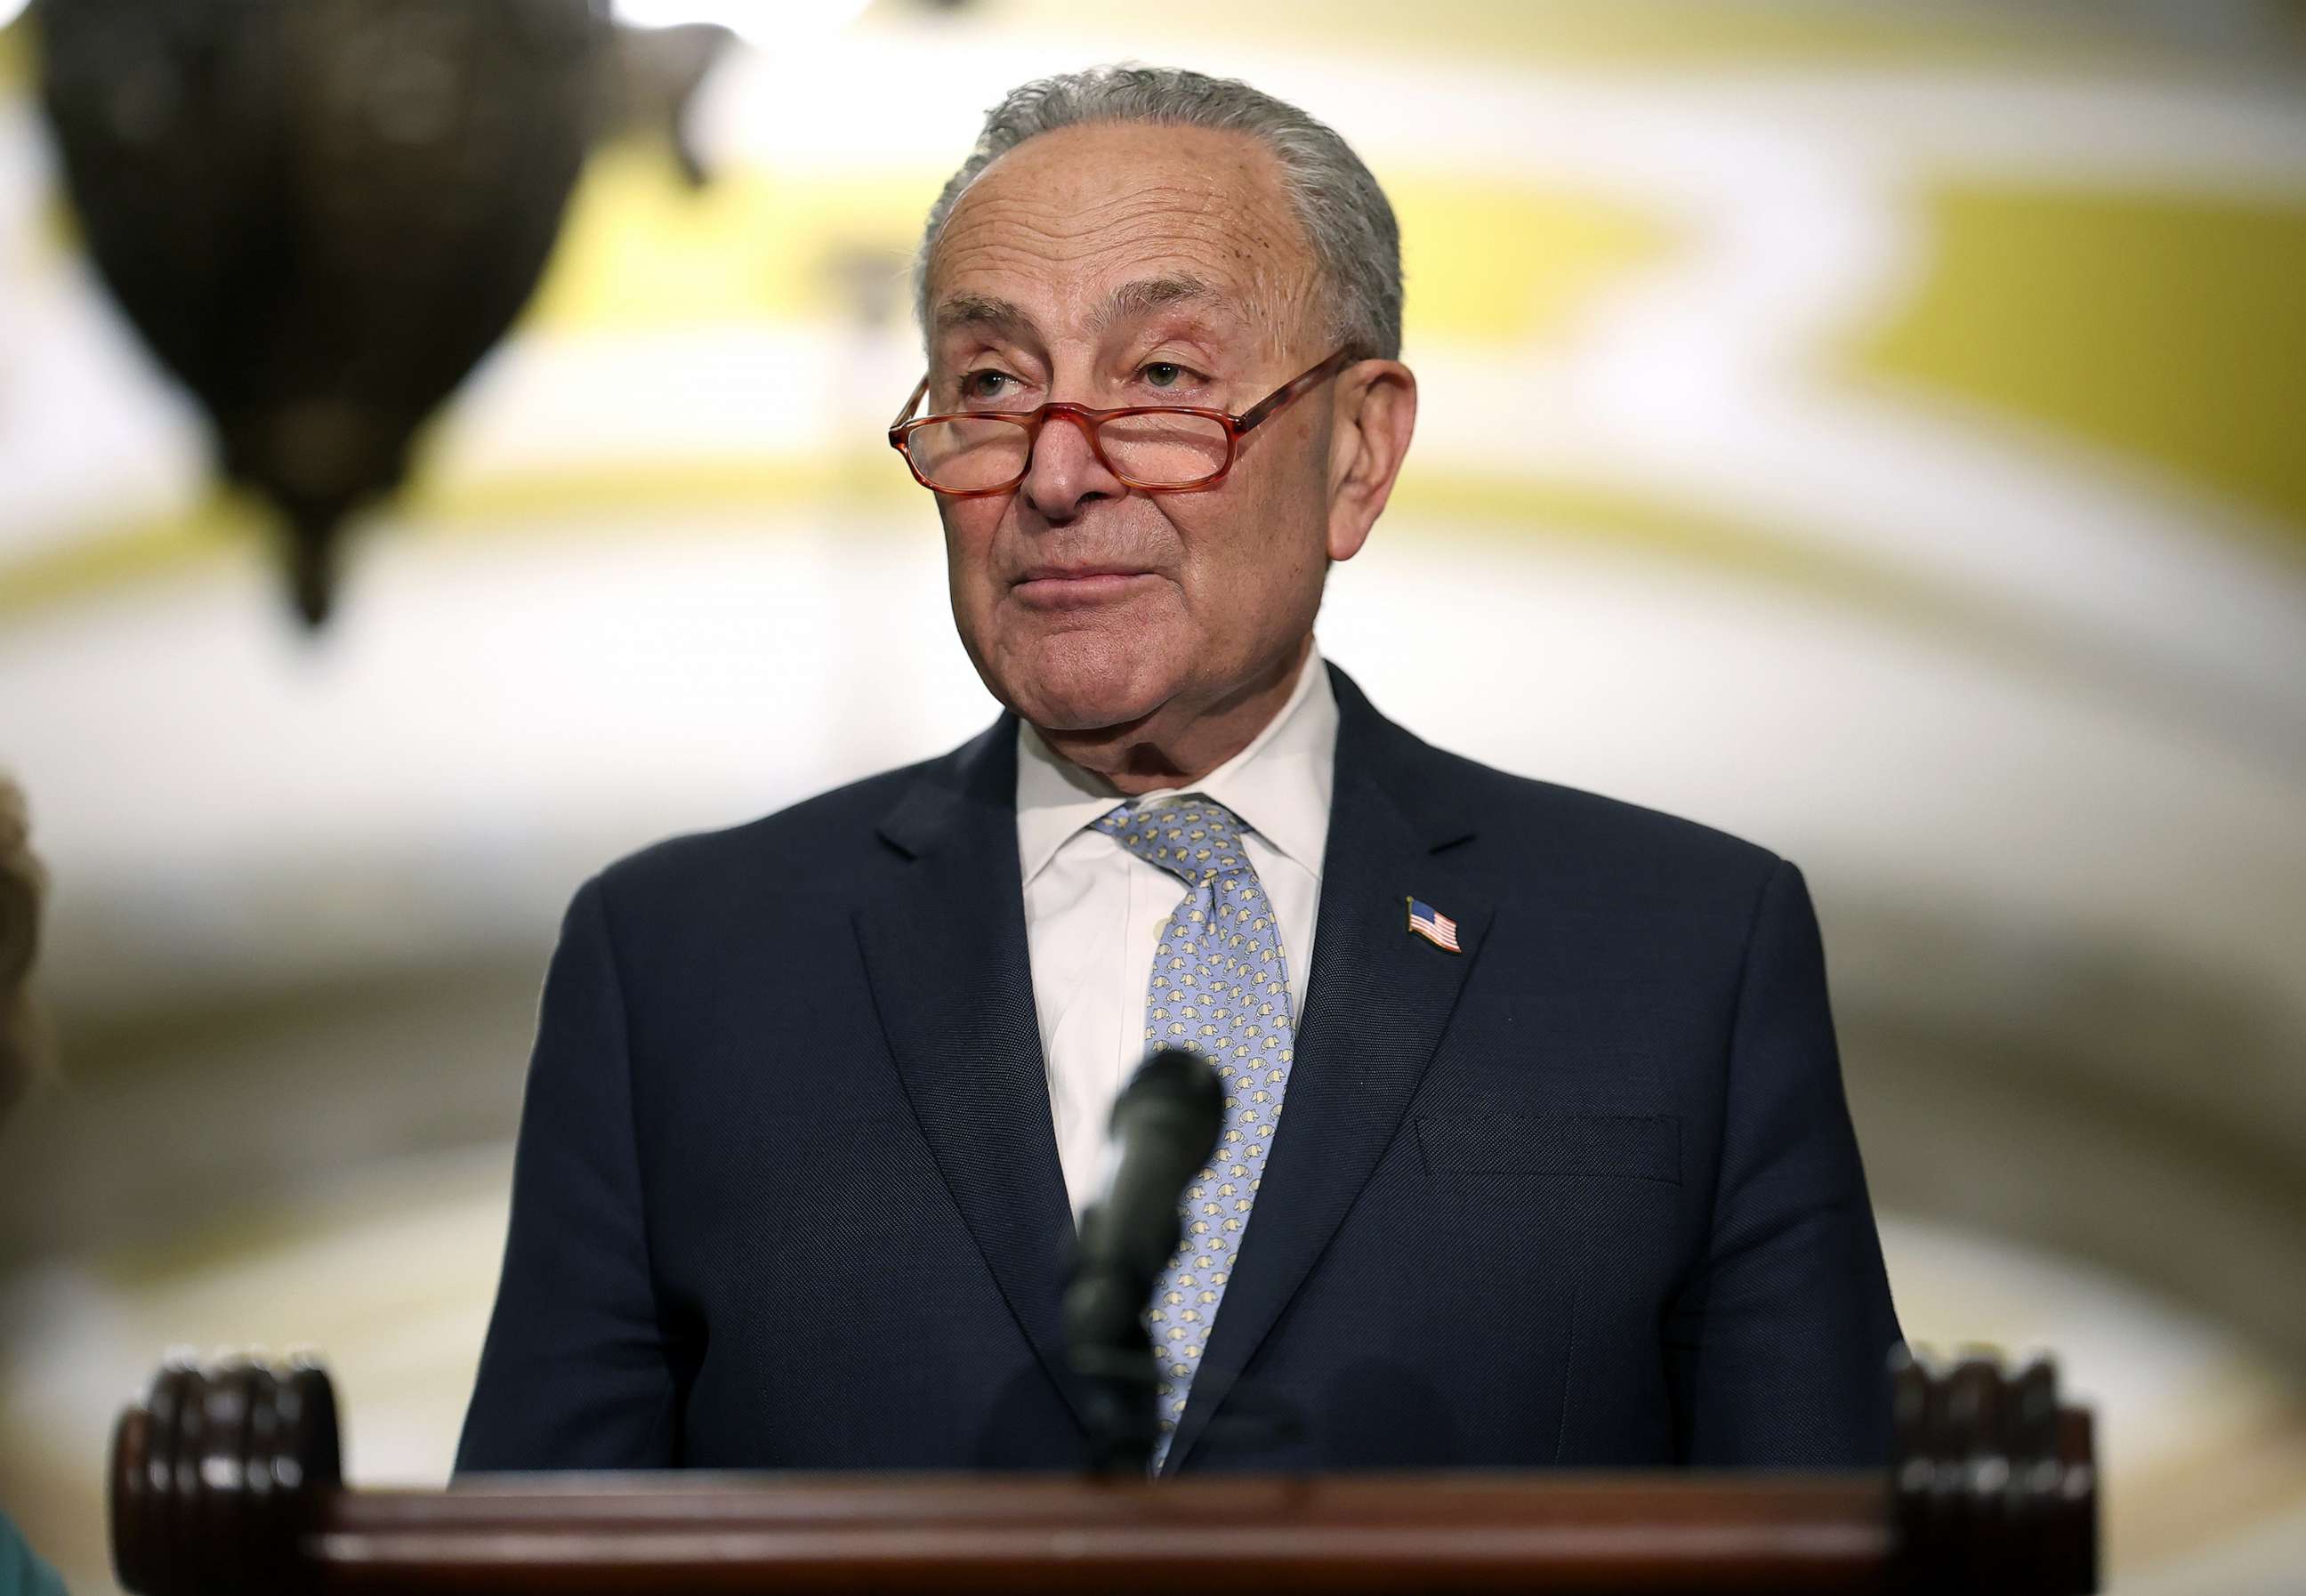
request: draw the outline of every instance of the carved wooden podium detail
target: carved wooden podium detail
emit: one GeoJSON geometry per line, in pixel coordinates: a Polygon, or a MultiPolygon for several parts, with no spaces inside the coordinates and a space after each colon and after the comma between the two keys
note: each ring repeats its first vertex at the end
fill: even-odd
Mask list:
{"type": "Polygon", "coordinates": [[[338,1429],[333,1388],[324,1370],[303,1360],[275,1367],[235,1360],[203,1368],[172,1361],[157,1374],[142,1403],[123,1412],[114,1434],[109,1490],[115,1573],[124,1590],[141,1592],[253,1592],[309,1589],[312,1583],[306,1537],[323,1505],[342,1491],[338,1429]]]}
{"type": "Polygon", "coordinates": [[[1900,1456],[1883,1473],[1529,1473],[1198,1477],[1123,1483],[1060,1475],[504,1477],[440,1491],[346,1489],[341,1481],[336,1405],[328,1376],[312,1362],[169,1364],[116,1427],[111,1485],[113,1549],[122,1585],[147,1596],[219,1596],[225,1592],[722,1592],[946,1593],[1379,1592],[2021,1592],[2072,1596],[2096,1589],[2096,1486],[2089,1414],[2058,1404],[2054,1368],[2042,1360],[2012,1372],[1978,1358],[1941,1371],[1900,1357],[1892,1370],[1900,1456]]]}

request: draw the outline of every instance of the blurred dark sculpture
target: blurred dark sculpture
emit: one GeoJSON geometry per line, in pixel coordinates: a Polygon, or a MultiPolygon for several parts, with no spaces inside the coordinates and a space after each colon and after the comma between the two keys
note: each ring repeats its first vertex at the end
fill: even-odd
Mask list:
{"type": "Polygon", "coordinates": [[[348,514],[399,485],[419,426],[504,332],[539,280],[585,152],[595,138],[637,115],[672,120],[729,35],[716,28],[621,40],[598,0],[35,0],[47,112],[59,141],[66,184],[97,266],[129,318],[163,363],[192,391],[213,421],[221,472],[278,509],[295,608],[316,627],[332,604],[339,533],[348,514]]]}
{"type": "Polygon", "coordinates": [[[38,1072],[46,1047],[27,990],[38,943],[38,926],[45,876],[29,848],[29,828],[22,794],[13,783],[0,778],[0,1121],[22,1095],[38,1072]]]}
{"type": "Polygon", "coordinates": [[[663,138],[682,179],[692,188],[702,188],[711,177],[688,124],[690,104],[713,64],[735,43],[736,36],[725,27],[705,22],[659,28],[617,28],[616,118],[619,131],[663,138]]]}

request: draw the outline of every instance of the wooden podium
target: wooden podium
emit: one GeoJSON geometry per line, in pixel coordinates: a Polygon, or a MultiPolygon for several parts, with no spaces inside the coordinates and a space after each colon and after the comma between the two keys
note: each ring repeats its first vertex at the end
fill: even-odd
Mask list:
{"type": "Polygon", "coordinates": [[[122,1585],[147,1596],[280,1592],[660,1592],[1098,1593],[1776,1592],[2026,1592],[2075,1596],[2096,1590],[2096,1486],[2090,1414],[2059,1404],[2053,1367],[2040,1360],[2013,1372],[1984,1359],[1938,1370],[1899,1356],[1891,1373],[1898,1419],[1898,1460],[1887,1472],[1341,1474],[1313,1477],[1214,1475],[1156,1481],[1054,1475],[828,1476],[662,1474],[496,1477],[443,1491],[349,1489],[341,1483],[336,1404],[327,1374],[312,1362],[167,1365],[115,1428],[110,1486],[114,1558],[122,1585]]]}

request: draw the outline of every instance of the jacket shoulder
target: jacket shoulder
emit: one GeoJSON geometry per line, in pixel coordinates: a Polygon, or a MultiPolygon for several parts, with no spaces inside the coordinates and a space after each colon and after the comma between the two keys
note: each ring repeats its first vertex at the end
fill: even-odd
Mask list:
{"type": "Polygon", "coordinates": [[[886,849],[875,828],[910,787],[944,761],[931,760],[869,776],[741,824],[669,837],[616,860],[596,876],[604,892],[619,907],[693,903],[726,895],[734,886],[792,888],[858,872],[886,849]]]}
{"type": "Polygon", "coordinates": [[[1647,898],[1712,897],[1723,892],[1741,898],[1759,891],[1784,861],[1773,850],[1715,827],[1619,798],[1559,783],[1516,775],[1455,754],[1433,749],[1432,756],[1461,792],[1485,843],[1499,845],[1506,859],[1528,861],[1647,898]]]}
{"type": "Polygon", "coordinates": [[[1349,745],[1437,841],[1458,831],[1472,837],[1466,865],[1576,899],[1580,907],[1721,906],[1724,896],[1752,899],[1784,863],[1771,850],[1709,825],[1599,793],[1510,772],[1436,747],[1377,711],[1350,677],[1331,666],[1341,716],[1341,754],[1349,745]]]}

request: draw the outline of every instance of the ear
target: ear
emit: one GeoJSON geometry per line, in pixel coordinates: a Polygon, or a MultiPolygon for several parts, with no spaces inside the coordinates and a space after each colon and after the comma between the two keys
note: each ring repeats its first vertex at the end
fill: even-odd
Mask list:
{"type": "Polygon", "coordinates": [[[1345,369],[1335,384],[1329,468],[1329,509],[1326,550],[1332,560],[1347,560],[1360,550],[1388,500],[1413,433],[1417,397],[1414,375],[1398,361],[1364,360],[1345,369]]]}

